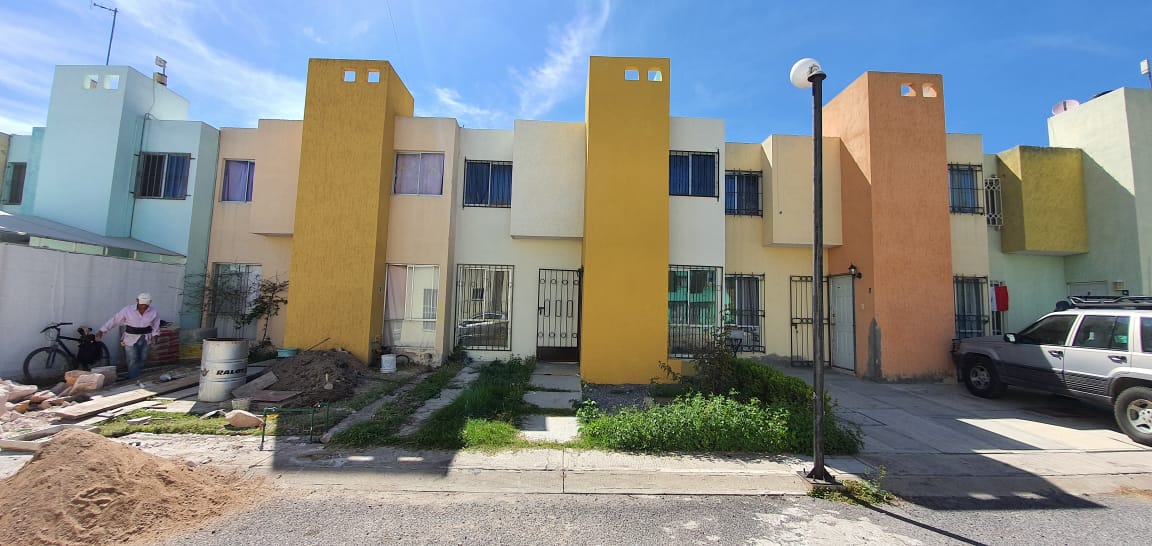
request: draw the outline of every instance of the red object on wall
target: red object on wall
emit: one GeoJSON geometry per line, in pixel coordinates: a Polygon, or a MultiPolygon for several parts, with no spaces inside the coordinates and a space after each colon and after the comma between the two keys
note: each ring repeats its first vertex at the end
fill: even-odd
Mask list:
{"type": "Polygon", "coordinates": [[[1009,308],[1009,299],[1008,290],[1006,285],[994,286],[995,302],[995,311],[1000,312],[1006,312],[1009,308]]]}

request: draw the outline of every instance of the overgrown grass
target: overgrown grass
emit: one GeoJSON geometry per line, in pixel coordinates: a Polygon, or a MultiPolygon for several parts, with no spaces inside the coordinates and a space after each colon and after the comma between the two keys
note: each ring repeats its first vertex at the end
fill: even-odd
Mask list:
{"type": "MultiPolygon", "coordinates": [[[[662,365],[672,384],[653,383],[649,391],[654,395],[676,395],[674,402],[640,409],[630,408],[615,414],[606,414],[588,402],[576,412],[581,421],[582,444],[596,448],[651,452],[691,451],[778,452],[811,454],[814,425],[812,406],[813,391],[804,381],[753,361],[738,359],[727,349],[726,337],[721,333],[696,358],[698,373],[692,376],[679,375],[666,365],[662,365]]],[[[832,412],[833,402],[825,396],[825,452],[831,454],[850,454],[858,451],[862,443],[860,431],[854,424],[838,421],[832,412]]]]}
{"type": "Polygon", "coordinates": [[[535,366],[535,358],[522,359],[514,357],[506,361],[495,361],[482,368],[477,379],[450,404],[433,414],[417,433],[410,441],[417,447],[451,449],[493,444],[483,441],[489,438],[500,439],[505,445],[515,440],[516,425],[527,409],[523,396],[535,366]],[[467,426],[470,420],[474,422],[470,431],[467,426]],[[507,433],[510,428],[513,432],[509,439],[507,433]],[[484,420],[488,424],[482,424],[476,420],[484,420]]]}
{"type": "MultiPolygon", "coordinates": [[[[135,433],[170,434],[243,435],[260,435],[260,427],[255,427],[239,429],[230,427],[224,417],[215,417],[202,420],[199,415],[173,413],[154,410],[136,410],[99,425],[100,434],[109,437],[120,437],[135,433]],[[142,424],[131,424],[126,421],[142,417],[151,417],[152,421],[142,424]]],[[[313,435],[319,436],[346,416],[350,410],[333,407],[331,408],[318,408],[313,417],[304,412],[282,413],[269,416],[267,436],[290,436],[307,435],[310,427],[313,435]]]]}
{"type": "Polygon", "coordinates": [[[443,389],[466,364],[463,358],[447,362],[426,378],[413,389],[391,402],[381,407],[372,420],[358,423],[335,435],[331,443],[355,447],[365,447],[397,444],[399,440],[396,435],[412,413],[430,399],[438,395],[443,389]]]}
{"type": "Polygon", "coordinates": [[[373,402],[382,397],[390,395],[403,385],[407,381],[395,379],[380,379],[378,385],[366,391],[356,395],[346,401],[338,402],[336,404],[346,407],[354,411],[359,411],[373,402]]]}
{"type": "Polygon", "coordinates": [[[492,448],[509,447],[517,444],[519,431],[516,426],[504,421],[493,421],[484,419],[468,418],[460,435],[461,440],[464,445],[475,447],[487,447],[492,448]]]}
{"type": "Polygon", "coordinates": [[[841,484],[843,489],[829,488],[814,488],[809,491],[809,496],[822,499],[853,504],[871,505],[895,503],[896,496],[882,487],[883,480],[886,475],[886,468],[879,466],[875,475],[862,480],[844,480],[841,484]]]}
{"type": "Polygon", "coordinates": [[[206,419],[201,419],[195,415],[171,413],[152,410],[136,410],[100,425],[99,430],[101,435],[108,437],[120,437],[139,432],[159,434],[203,434],[226,435],[248,435],[259,434],[259,428],[233,429],[227,426],[226,420],[222,417],[206,419]],[[128,419],[135,419],[149,416],[153,419],[150,423],[136,425],[127,423],[128,419]]]}

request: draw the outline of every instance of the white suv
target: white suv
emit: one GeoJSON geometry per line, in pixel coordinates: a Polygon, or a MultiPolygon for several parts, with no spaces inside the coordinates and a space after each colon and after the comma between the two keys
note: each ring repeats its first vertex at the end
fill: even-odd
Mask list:
{"type": "Polygon", "coordinates": [[[989,398],[1002,396],[1008,384],[1062,394],[1111,407],[1120,429],[1136,442],[1152,446],[1152,297],[1126,297],[1110,299],[1073,298],[1069,309],[1048,314],[1016,334],[963,339],[953,346],[953,359],[957,367],[958,377],[974,395],[989,398]]]}

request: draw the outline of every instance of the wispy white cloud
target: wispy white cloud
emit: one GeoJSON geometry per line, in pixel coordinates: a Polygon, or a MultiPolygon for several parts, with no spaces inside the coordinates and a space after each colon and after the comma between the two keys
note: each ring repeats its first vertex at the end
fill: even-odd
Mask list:
{"type": "Polygon", "coordinates": [[[265,69],[210,46],[191,24],[193,12],[197,9],[198,3],[185,0],[119,0],[121,9],[150,32],[139,49],[147,50],[159,41],[170,51],[164,55],[170,64],[169,75],[177,75],[182,87],[190,88],[203,95],[216,97],[245,115],[251,124],[259,118],[279,118],[298,119],[303,117],[305,90],[305,82],[265,69]]]}
{"type": "Polygon", "coordinates": [[[1127,51],[1123,48],[1101,41],[1089,36],[1078,34],[1034,34],[1018,37],[1019,43],[1026,47],[1037,49],[1043,49],[1074,53],[1083,53],[1111,57],[1123,57],[1127,55],[1127,51]]]}
{"type": "Polygon", "coordinates": [[[519,84],[517,92],[519,97],[519,116],[523,118],[536,119],[547,113],[559,102],[573,95],[583,88],[584,83],[579,77],[579,69],[599,40],[611,13],[611,0],[601,0],[595,12],[584,11],[577,18],[558,30],[553,29],[546,61],[541,65],[530,69],[523,74],[513,68],[512,72],[519,84]]]}
{"type": "Polygon", "coordinates": [[[482,107],[464,102],[456,89],[438,87],[433,89],[433,94],[436,102],[432,106],[425,108],[417,108],[416,115],[422,116],[455,118],[466,127],[486,128],[491,127],[509,127],[513,118],[510,114],[502,110],[482,107]]]}
{"type": "Polygon", "coordinates": [[[328,41],[316,33],[315,29],[309,26],[304,26],[301,32],[308,38],[314,42],[320,45],[328,45],[328,41]]]}
{"type": "Polygon", "coordinates": [[[355,40],[361,37],[367,33],[373,28],[374,24],[373,20],[363,19],[355,23],[349,30],[345,38],[349,41],[355,40]]]}

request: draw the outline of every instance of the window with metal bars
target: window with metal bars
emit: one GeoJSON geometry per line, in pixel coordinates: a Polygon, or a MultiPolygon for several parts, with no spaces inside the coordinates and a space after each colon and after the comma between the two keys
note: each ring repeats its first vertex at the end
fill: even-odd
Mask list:
{"type": "MultiPolygon", "coordinates": [[[[991,331],[990,335],[1004,335],[1004,312],[998,311],[997,312],[994,300],[990,299],[989,301],[992,306],[990,309],[990,327],[991,331]]],[[[1005,281],[989,281],[990,291],[994,293],[996,287],[1005,285],[1005,281]]]]}
{"type": "Polygon", "coordinates": [[[183,199],[187,198],[187,188],[191,156],[187,154],[163,153],[151,153],[145,152],[140,154],[140,165],[136,196],[138,198],[183,199]]]}
{"type": "Polygon", "coordinates": [[[215,263],[213,267],[213,276],[211,280],[210,297],[207,298],[209,323],[218,330],[219,335],[226,337],[236,337],[255,338],[257,325],[253,322],[246,325],[241,324],[243,318],[251,309],[259,290],[261,274],[261,266],[257,264],[227,263],[215,263]]]}
{"type": "Polygon", "coordinates": [[[988,226],[999,227],[1003,225],[1003,210],[1001,194],[1001,182],[998,176],[994,174],[984,179],[985,212],[988,226]]]}
{"type": "Polygon", "coordinates": [[[731,346],[736,352],[763,352],[764,348],[761,340],[762,324],[764,313],[761,300],[762,284],[764,279],[763,275],[754,275],[734,274],[724,276],[725,284],[723,320],[727,330],[731,346]]]}
{"type": "Polygon", "coordinates": [[[730,215],[741,215],[762,216],[761,197],[761,172],[745,171],[725,171],[725,214],[730,215]]]}
{"type": "Polygon", "coordinates": [[[955,318],[955,330],[957,339],[961,339],[986,335],[986,328],[989,322],[987,313],[990,306],[987,289],[988,285],[988,277],[954,276],[955,318]]]}
{"type": "Polygon", "coordinates": [[[671,151],[669,158],[669,194],[675,196],[719,197],[718,179],[718,153],[706,152],[671,151]]]}
{"type": "Polygon", "coordinates": [[[0,204],[7,204],[16,205],[21,204],[27,169],[27,163],[21,162],[13,162],[7,164],[6,172],[4,177],[3,190],[2,195],[0,195],[0,204]]]}
{"type": "Polygon", "coordinates": [[[948,164],[950,197],[950,211],[954,213],[977,214],[984,214],[982,199],[984,193],[981,181],[982,166],[973,164],[948,164]]]}
{"type": "Polygon", "coordinates": [[[464,188],[464,207],[510,207],[512,187],[512,170],[513,166],[511,162],[487,161],[466,161],[464,188]]]}
{"type": "Polygon", "coordinates": [[[669,353],[675,356],[692,356],[707,347],[720,325],[719,313],[722,296],[721,269],[712,267],[682,266],[671,266],[669,272],[668,298],[669,334],[669,353]]]}
{"type": "Polygon", "coordinates": [[[512,287],[513,265],[472,265],[460,264],[458,268],[456,284],[456,344],[468,349],[483,350],[510,350],[510,311],[512,307],[512,287]]]}

